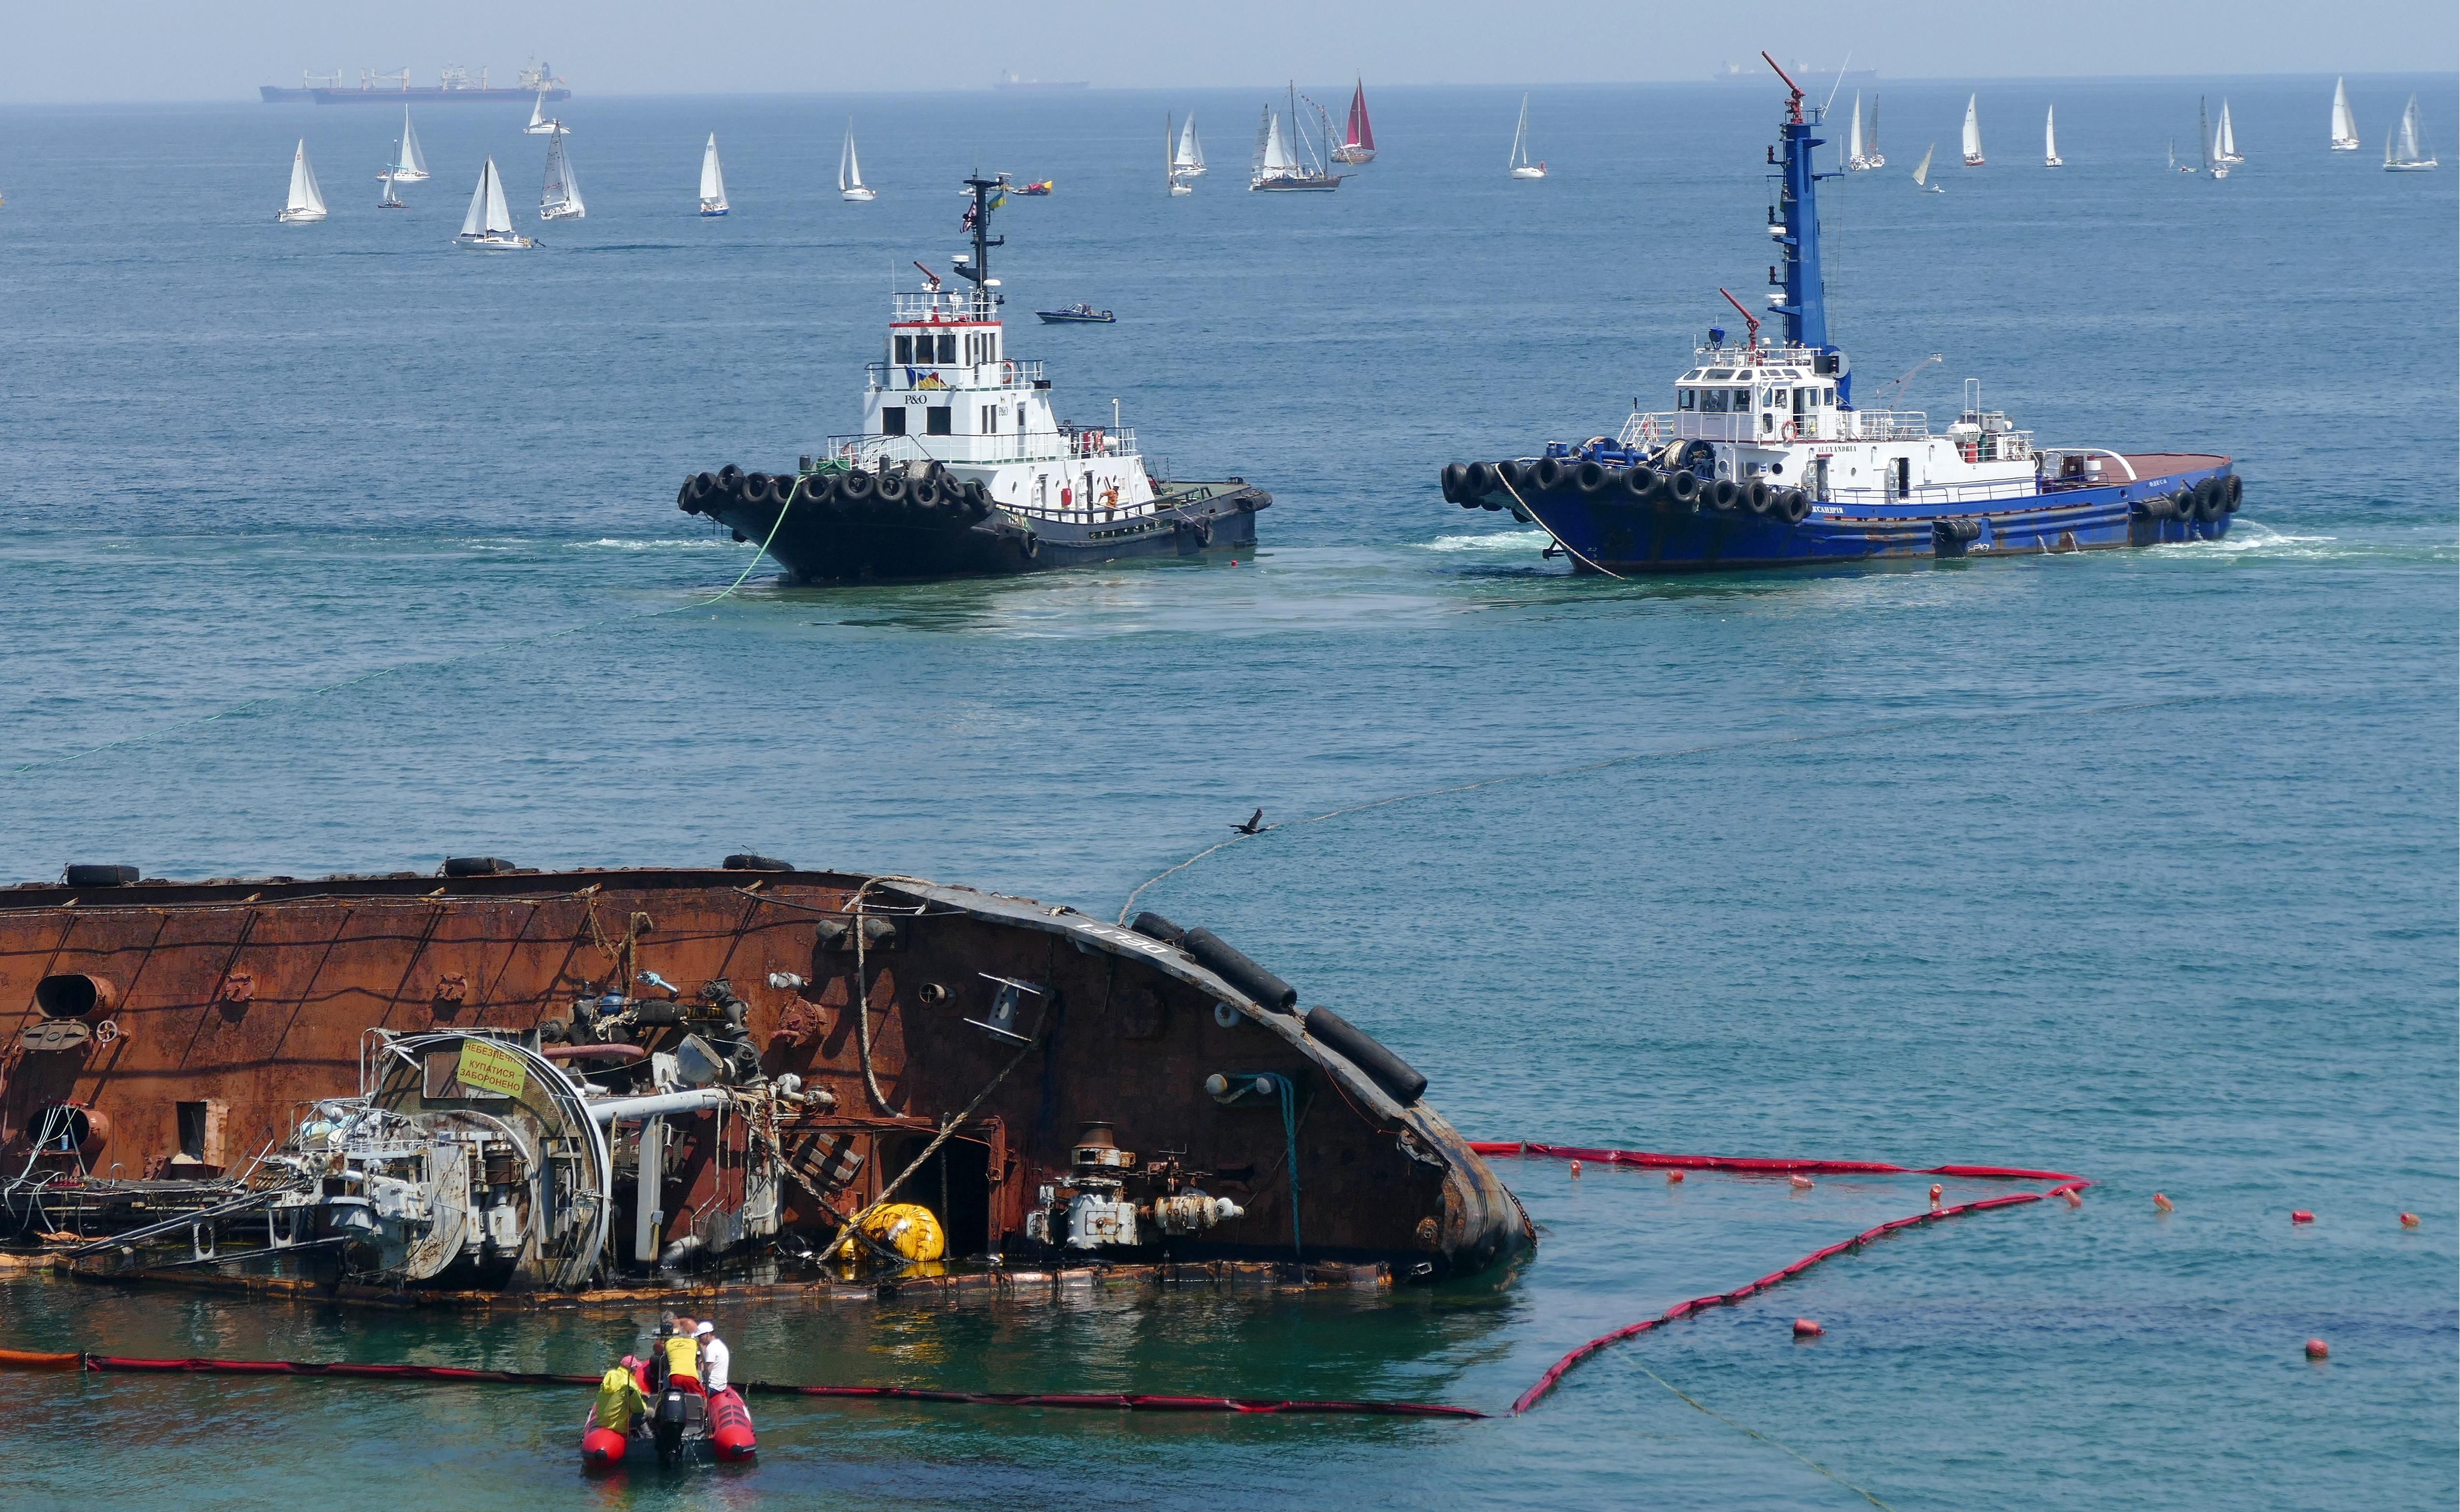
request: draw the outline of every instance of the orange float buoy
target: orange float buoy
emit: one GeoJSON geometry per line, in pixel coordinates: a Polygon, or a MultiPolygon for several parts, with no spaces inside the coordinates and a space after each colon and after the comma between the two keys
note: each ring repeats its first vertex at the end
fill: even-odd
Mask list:
{"type": "Polygon", "coordinates": [[[1792,1323],[1792,1334],[1798,1338],[1817,1337],[1824,1334],[1824,1328],[1814,1320],[1798,1317],[1792,1323]]]}
{"type": "Polygon", "coordinates": [[[2400,1215],[2399,1220],[2403,1228],[2419,1228],[2421,1221],[2416,1213],[2404,1211],[2400,1215]]]}
{"type": "Polygon", "coordinates": [[[1929,1191],[1930,1208],[1933,1212],[1940,1211],[1942,1204],[1943,1187],[1941,1184],[1933,1184],[1929,1191]]]}
{"type": "Polygon", "coordinates": [[[2072,1208],[2079,1208],[2084,1205],[2080,1193],[2071,1188],[2062,1188],[2058,1194],[2072,1208]]]}
{"type": "Polygon", "coordinates": [[[1803,1175],[1796,1174],[1790,1177],[1790,1183],[1795,1188],[1800,1189],[1813,1187],[1814,1184],[1811,1178],[1803,1175]]]}
{"type": "Polygon", "coordinates": [[[2315,1221],[2315,1214],[2310,1210],[2300,1209],[2292,1211],[2291,1218],[2294,1225],[2301,1225],[2310,1224],[2315,1221]]]}
{"type": "Polygon", "coordinates": [[[1666,1174],[1666,1179],[1669,1185],[1682,1184],[1686,1179],[1684,1171],[1679,1170],[1669,1170],[1666,1174]]]}
{"type": "Polygon", "coordinates": [[[2174,1211],[2174,1205],[2165,1194],[2156,1191],[2153,1195],[2152,1200],[2156,1209],[2163,1213],[2170,1213],[2174,1211]]]}
{"type": "Polygon", "coordinates": [[[2309,1338],[2304,1345],[2304,1353],[2308,1358],[2319,1360],[2327,1358],[2329,1354],[2329,1348],[2326,1342],[2320,1338],[2309,1338]]]}
{"type": "Polygon", "coordinates": [[[1581,1176],[1582,1166],[1581,1161],[1574,1160],[1570,1163],[1569,1173],[1572,1179],[1578,1179],[1581,1176]]]}

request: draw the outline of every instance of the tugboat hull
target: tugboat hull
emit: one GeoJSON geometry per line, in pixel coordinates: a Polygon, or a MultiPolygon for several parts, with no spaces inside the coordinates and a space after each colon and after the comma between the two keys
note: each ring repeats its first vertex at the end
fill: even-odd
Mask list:
{"type": "Polygon", "coordinates": [[[842,475],[817,473],[797,479],[728,470],[688,479],[677,496],[680,509],[727,524],[740,540],[767,542],[768,552],[797,584],[1003,576],[1141,558],[1197,556],[1208,552],[1254,547],[1255,513],[1271,504],[1271,494],[1240,479],[1156,486],[1160,507],[1144,514],[1106,519],[1025,519],[971,494],[932,491],[927,502],[912,495],[883,502],[872,482],[867,498],[848,498],[842,475]]]}

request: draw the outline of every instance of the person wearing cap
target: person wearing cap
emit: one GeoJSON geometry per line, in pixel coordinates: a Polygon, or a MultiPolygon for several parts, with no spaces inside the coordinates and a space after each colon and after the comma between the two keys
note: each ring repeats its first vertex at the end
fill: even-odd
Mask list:
{"type": "Polygon", "coordinates": [[[638,1416],[646,1412],[647,1404],[635,1374],[642,1361],[628,1354],[601,1378],[594,1417],[596,1425],[621,1435],[628,1435],[638,1416]]]}
{"type": "Polygon", "coordinates": [[[728,1388],[731,1352],[714,1334],[713,1323],[704,1320],[697,1324],[695,1334],[700,1349],[701,1379],[707,1394],[712,1396],[728,1388]]]}

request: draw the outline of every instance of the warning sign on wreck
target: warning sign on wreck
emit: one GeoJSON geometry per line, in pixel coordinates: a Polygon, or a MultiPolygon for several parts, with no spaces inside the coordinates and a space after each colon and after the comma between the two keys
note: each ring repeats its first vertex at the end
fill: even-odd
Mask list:
{"type": "Polygon", "coordinates": [[[519,1098],[526,1088],[527,1071],[521,1060],[509,1051],[482,1040],[472,1040],[462,1042],[456,1075],[459,1083],[476,1091],[507,1098],[519,1098]]]}

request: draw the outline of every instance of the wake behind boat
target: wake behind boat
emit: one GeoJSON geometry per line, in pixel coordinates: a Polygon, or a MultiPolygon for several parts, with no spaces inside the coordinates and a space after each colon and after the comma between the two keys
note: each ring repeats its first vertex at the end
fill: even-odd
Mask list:
{"type": "Polygon", "coordinates": [[[677,505],[730,526],[738,540],[760,541],[797,583],[1019,573],[1147,556],[1182,556],[1254,544],[1256,512],[1271,504],[1271,495],[1239,478],[1196,482],[1154,478],[1133,432],[1112,426],[1063,425],[1056,418],[1041,364],[1009,358],[1000,313],[999,281],[988,274],[988,226],[1002,179],[969,178],[971,253],[958,255],[956,273],[970,286],[952,290],[925,268],[923,288],[895,294],[884,359],[868,366],[862,432],[831,437],[822,454],[805,458],[794,473],[745,472],[732,466],[686,479],[677,505]]]}
{"type": "Polygon", "coordinates": [[[2243,493],[2227,456],[2192,453],[2127,453],[2096,446],[2040,446],[2003,412],[1983,409],[1973,379],[1957,420],[1935,436],[1923,412],[1855,406],[1850,365],[1827,329],[1813,155],[1818,113],[1780,69],[1789,94],[1777,197],[1767,229],[1784,261],[1768,304],[1784,326],[1782,340],[1763,346],[1757,317],[1746,311],[1747,341],[1730,345],[1716,327],[1676,384],[1673,411],[1632,415],[1616,437],[1549,443],[1538,456],[1445,467],[1444,497],[1466,508],[1508,509],[1543,526],[1578,572],[1626,575],[1898,558],[2031,555],[2221,538],[2243,493]]]}

